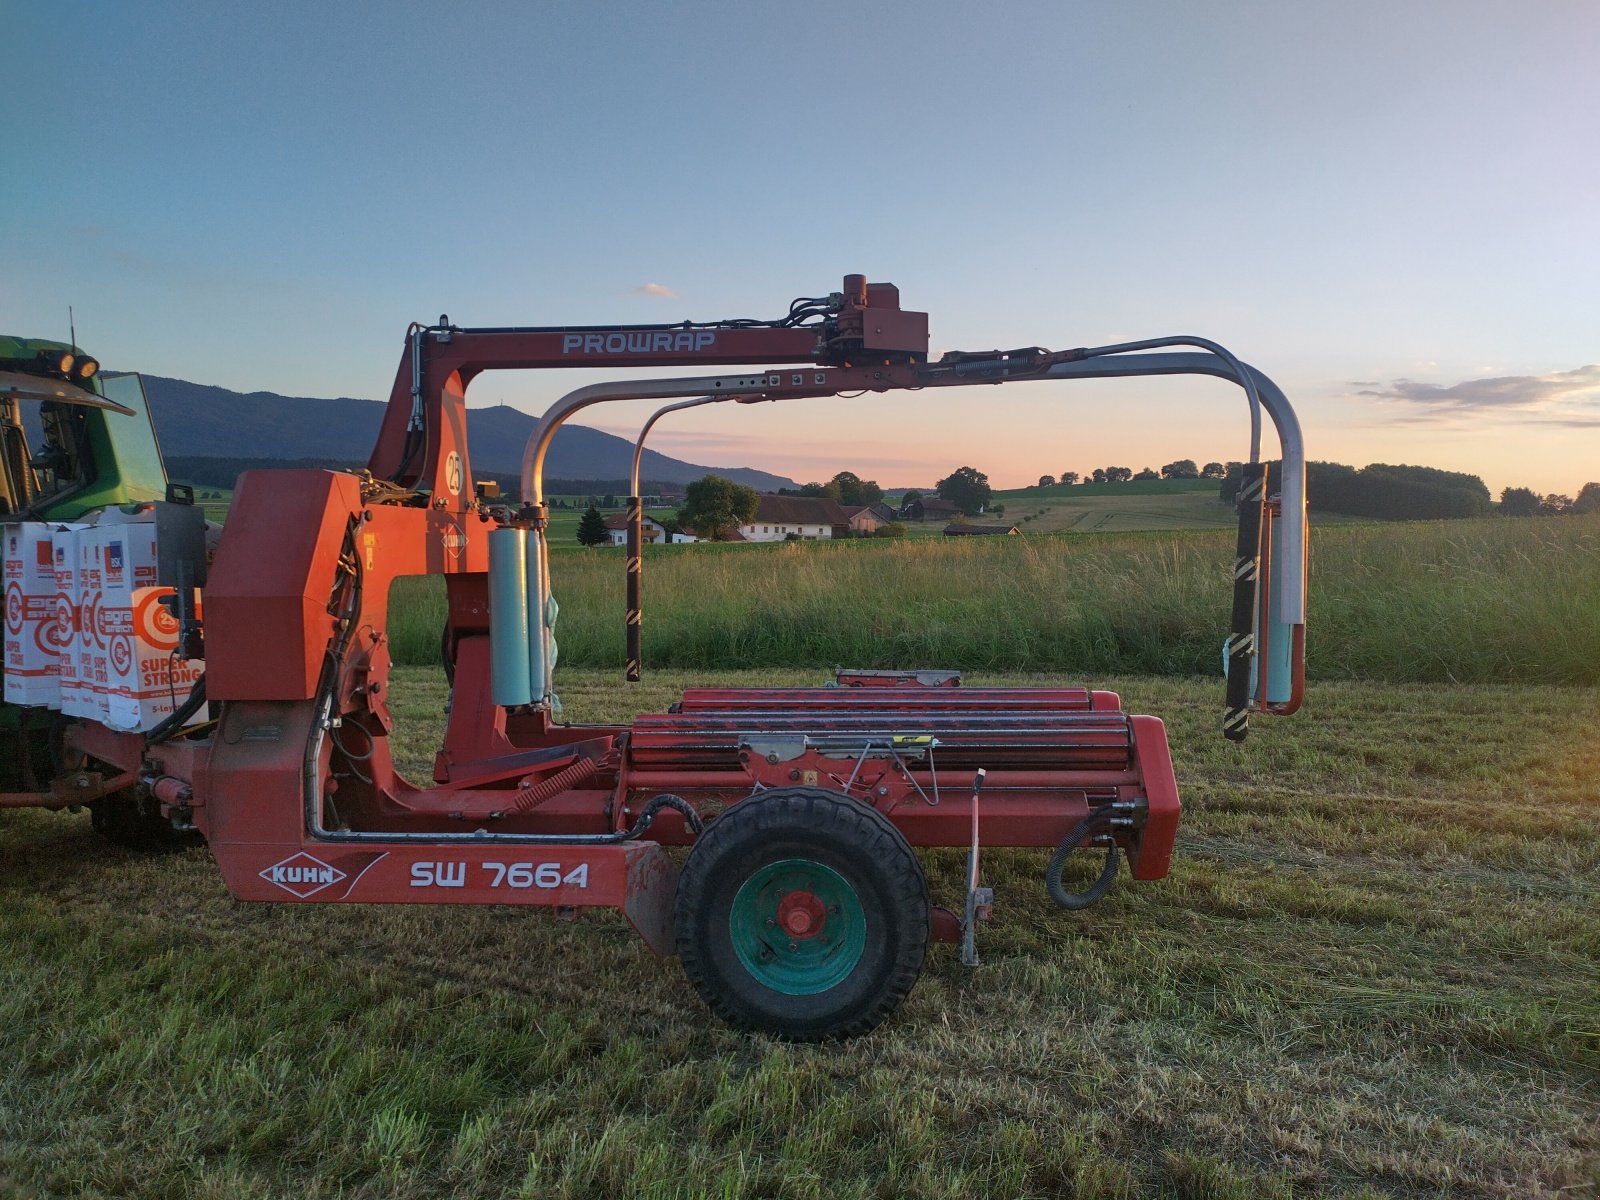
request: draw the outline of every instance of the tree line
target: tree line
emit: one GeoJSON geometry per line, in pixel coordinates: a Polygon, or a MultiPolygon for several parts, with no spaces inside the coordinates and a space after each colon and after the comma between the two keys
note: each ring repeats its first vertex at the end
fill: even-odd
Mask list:
{"type": "Polygon", "coordinates": [[[1098,467],[1084,474],[1074,471],[1064,471],[1059,476],[1048,474],[1041,475],[1036,486],[1043,488],[1059,485],[1073,486],[1082,483],[1110,483],[1164,479],[1171,480],[1198,479],[1225,479],[1228,469],[1239,464],[1211,461],[1199,467],[1194,460],[1184,459],[1165,464],[1159,470],[1148,466],[1136,472],[1132,468],[1121,466],[1098,467]]]}
{"type": "MultiPolygon", "coordinates": [[[[1339,463],[1318,461],[1307,463],[1306,484],[1308,509],[1391,520],[1448,519],[1485,516],[1496,512],[1506,516],[1560,515],[1600,512],[1600,483],[1587,483],[1576,499],[1561,495],[1541,496],[1529,488],[1509,487],[1502,490],[1497,508],[1485,483],[1477,475],[1420,466],[1374,463],[1362,468],[1339,463]]],[[[1236,499],[1243,469],[1232,463],[1220,486],[1220,497],[1231,504],[1236,499]]]]}

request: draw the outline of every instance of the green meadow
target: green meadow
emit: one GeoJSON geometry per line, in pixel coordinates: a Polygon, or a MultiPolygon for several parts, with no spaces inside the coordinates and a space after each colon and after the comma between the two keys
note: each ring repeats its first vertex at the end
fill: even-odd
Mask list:
{"type": "MultiPolygon", "coordinates": [[[[1231,535],[1202,529],[988,539],[667,547],[646,550],[646,681],[622,684],[622,551],[555,546],[561,696],[572,720],[612,721],[665,707],[687,686],[819,683],[833,665],[962,667],[974,683],[1093,682],[1166,719],[1186,808],[1171,878],[1119,886],[1088,913],[1059,912],[1043,894],[1044,852],[991,851],[984,870],[998,901],[974,970],[937,945],[905,1006],[865,1039],[803,1048],[731,1031],[710,1018],[674,962],[656,961],[619,915],[597,911],[569,924],[526,909],[243,905],[230,900],[203,848],[147,858],[100,843],[83,814],[0,813],[0,1197],[358,1200],[506,1197],[1054,1198],[1581,1197],[1600,1187],[1600,519],[1315,527],[1313,531],[1308,701],[1294,719],[1259,719],[1242,746],[1220,738],[1219,644],[1226,624],[1231,535]]],[[[443,596],[427,581],[400,581],[393,599],[395,751],[408,773],[427,778],[449,694],[436,664],[443,596]]],[[[944,850],[925,857],[936,903],[959,902],[962,854],[944,850]]]]}
{"type": "MultiPolygon", "coordinates": [[[[1229,612],[1233,540],[1230,531],[1186,530],[1094,535],[646,547],[644,559],[644,645],[647,665],[689,669],[943,666],[986,671],[1046,671],[1074,681],[1105,674],[1216,675],[1229,612]]],[[[1312,525],[1307,669],[1312,680],[1380,680],[1421,683],[1600,684],[1600,517],[1418,523],[1312,525]]],[[[584,548],[555,541],[551,558],[561,660],[573,666],[621,668],[624,660],[624,549],[584,548]]],[[[436,663],[445,603],[438,579],[397,582],[390,631],[397,662],[436,663]]]]}
{"type": "MultiPolygon", "coordinates": [[[[1124,878],[1101,905],[1081,915],[1056,911],[1043,894],[1044,852],[990,852],[984,868],[998,900],[974,970],[937,945],[907,1003],[881,1028],[856,1042],[799,1047],[734,1032],[711,1019],[674,963],[655,960],[618,914],[595,913],[568,924],[526,909],[243,905],[229,899],[203,849],[149,859],[98,842],[83,815],[8,813],[0,832],[0,1196],[470,1200],[482,1197],[1037,1198],[1574,1197],[1600,1187],[1600,759],[1595,688],[1320,683],[1297,718],[1261,722],[1242,747],[1219,738],[1212,681],[1109,677],[1129,708],[1166,716],[1187,806],[1172,877],[1137,886],[1124,878]]],[[[563,694],[575,720],[613,720],[664,706],[686,685],[816,682],[818,671],[662,672],[629,689],[608,670],[569,671],[563,694]]],[[[401,758],[425,778],[446,693],[436,672],[404,667],[395,680],[401,758]]],[[[936,903],[958,900],[962,855],[947,850],[926,857],[936,903]]]]}

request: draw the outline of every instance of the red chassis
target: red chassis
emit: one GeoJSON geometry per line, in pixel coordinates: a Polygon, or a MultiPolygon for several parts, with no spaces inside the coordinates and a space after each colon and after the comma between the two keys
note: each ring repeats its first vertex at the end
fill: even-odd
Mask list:
{"type": "MultiPolygon", "coordinates": [[[[1127,854],[1136,880],[1167,875],[1180,805],[1162,722],[1123,713],[1115,694],[1077,689],[979,689],[857,672],[829,689],[691,690],[668,712],[621,725],[558,724],[543,702],[505,708],[491,698],[487,533],[510,524],[542,530],[541,453],[567,409],[546,419],[522,509],[498,508],[473,485],[465,431],[465,390],[482,370],[764,364],[759,373],[685,381],[757,400],[1040,378],[1089,352],[983,352],[927,363],[927,315],[899,310],[897,290],[850,276],[841,295],[797,304],[786,322],[616,329],[412,329],[368,472],[254,471],[243,475],[205,592],[205,696],[218,720],[207,732],[153,742],[86,723],[68,737],[119,782],[134,776],[163,812],[202,831],[233,895],[244,900],[319,903],[499,903],[620,908],[659,955],[685,945],[684,896],[673,914],[678,868],[662,847],[690,844],[753,796],[829,805],[822,816],[915,846],[968,846],[973,832],[988,846],[1057,847],[1069,838],[1127,854]],[[389,593],[396,577],[443,574],[449,603],[443,645],[454,676],[448,726],[431,785],[419,787],[396,772],[390,752],[389,593]],[[973,777],[983,772],[980,818],[973,777]]],[[[738,1023],[804,1037],[867,1029],[892,1006],[857,1003],[833,1018],[755,1016],[743,1001],[718,1002],[685,963],[715,1009],[738,1023]]],[[[787,885],[776,875],[760,879],[787,897],[767,920],[803,958],[827,912],[831,881],[787,885]]],[[[923,927],[932,937],[955,941],[962,922],[933,912],[923,927]]],[[[683,395],[658,382],[631,395],[683,395]]],[[[753,970],[783,993],[790,977],[753,970]]]]}

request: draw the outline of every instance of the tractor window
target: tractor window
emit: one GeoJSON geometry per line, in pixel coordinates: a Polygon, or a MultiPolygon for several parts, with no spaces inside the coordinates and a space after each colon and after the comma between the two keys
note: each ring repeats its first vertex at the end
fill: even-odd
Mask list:
{"type": "Polygon", "coordinates": [[[74,405],[44,401],[26,407],[23,416],[29,450],[27,465],[32,485],[31,503],[36,504],[78,489],[93,479],[92,457],[88,452],[85,410],[74,405]]]}

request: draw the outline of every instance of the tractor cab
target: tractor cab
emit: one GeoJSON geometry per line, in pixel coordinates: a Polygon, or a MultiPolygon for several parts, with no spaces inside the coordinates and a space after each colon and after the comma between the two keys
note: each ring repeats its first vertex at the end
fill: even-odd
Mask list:
{"type": "Polygon", "coordinates": [[[98,361],[67,343],[0,335],[0,520],[74,520],[99,507],[164,498],[166,476],[142,381],[137,374],[101,373],[98,361]]]}

